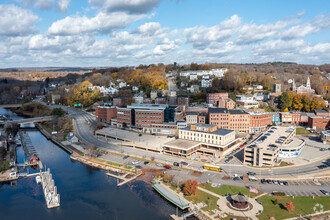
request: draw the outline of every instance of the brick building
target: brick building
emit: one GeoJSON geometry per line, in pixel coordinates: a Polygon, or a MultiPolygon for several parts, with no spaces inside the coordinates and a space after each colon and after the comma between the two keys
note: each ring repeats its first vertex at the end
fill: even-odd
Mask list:
{"type": "Polygon", "coordinates": [[[117,108],[117,123],[122,125],[123,127],[127,126],[131,126],[135,124],[135,120],[134,110],[127,108],[117,108]]]}
{"type": "Polygon", "coordinates": [[[228,93],[208,93],[206,99],[207,103],[210,104],[216,105],[218,102],[220,98],[225,99],[225,100],[228,99],[229,96],[228,93]]]}
{"type": "Polygon", "coordinates": [[[311,128],[320,130],[329,129],[330,127],[330,117],[314,116],[308,118],[308,126],[311,128]]]}
{"type": "Polygon", "coordinates": [[[245,132],[249,132],[250,124],[250,114],[244,111],[240,110],[229,110],[225,108],[209,108],[209,124],[214,125],[215,125],[219,128],[225,129],[229,129],[237,131],[245,132]]]}
{"type": "Polygon", "coordinates": [[[257,132],[266,130],[268,125],[272,125],[272,114],[270,113],[262,113],[264,112],[256,113],[252,113],[251,111],[250,116],[250,132],[257,132]]]}
{"type": "Polygon", "coordinates": [[[118,97],[117,98],[113,98],[113,105],[116,106],[122,106],[123,105],[123,101],[122,98],[118,97]]]}
{"type": "Polygon", "coordinates": [[[114,106],[110,107],[106,106],[97,106],[95,109],[95,113],[97,121],[103,122],[106,123],[111,123],[111,120],[115,118],[117,118],[117,108],[114,106]]]}
{"type": "Polygon", "coordinates": [[[220,98],[218,102],[218,107],[221,108],[233,109],[235,108],[235,104],[237,104],[231,99],[226,99],[220,98]]]}
{"type": "Polygon", "coordinates": [[[181,95],[177,97],[177,104],[178,106],[182,105],[188,107],[189,105],[189,96],[187,96],[181,95]]]}

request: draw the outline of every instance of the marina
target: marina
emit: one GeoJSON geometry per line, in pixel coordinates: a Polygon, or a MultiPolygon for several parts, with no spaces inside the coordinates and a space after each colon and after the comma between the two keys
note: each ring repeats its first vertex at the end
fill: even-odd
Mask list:
{"type": "Polygon", "coordinates": [[[59,207],[60,205],[60,196],[57,192],[57,187],[56,187],[49,168],[48,169],[48,170],[44,172],[41,172],[40,170],[40,177],[45,199],[47,207],[48,208],[52,208],[59,207]]]}

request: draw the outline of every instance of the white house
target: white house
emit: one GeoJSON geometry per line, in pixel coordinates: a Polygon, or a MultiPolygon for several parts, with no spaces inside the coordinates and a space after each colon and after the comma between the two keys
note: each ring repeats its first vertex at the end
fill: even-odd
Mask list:
{"type": "Polygon", "coordinates": [[[190,80],[194,80],[198,79],[198,78],[197,74],[191,74],[189,77],[190,80]]]}
{"type": "Polygon", "coordinates": [[[132,89],[132,91],[136,92],[137,91],[140,89],[136,86],[133,86],[132,89]]]}
{"type": "Polygon", "coordinates": [[[125,82],[120,82],[119,84],[119,88],[123,88],[127,86],[127,83],[125,82]]]}
{"type": "Polygon", "coordinates": [[[206,87],[204,88],[212,87],[212,81],[214,80],[210,79],[202,79],[201,83],[201,87],[206,87]]]}
{"type": "Polygon", "coordinates": [[[135,103],[139,104],[143,104],[144,100],[144,94],[142,93],[137,93],[139,94],[134,94],[133,98],[135,101],[135,103]]]}

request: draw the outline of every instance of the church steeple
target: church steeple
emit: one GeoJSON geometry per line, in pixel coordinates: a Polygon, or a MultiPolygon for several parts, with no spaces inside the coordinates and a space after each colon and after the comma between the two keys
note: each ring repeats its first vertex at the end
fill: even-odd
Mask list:
{"type": "Polygon", "coordinates": [[[307,88],[311,88],[310,82],[310,78],[308,77],[306,84],[306,86],[307,88]]]}
{"type": "Polygon", "coordinates": [[[295,80],[293,78],[292,81],[292,86],[291,90],[294,91],[296,88],[295,80]]]}

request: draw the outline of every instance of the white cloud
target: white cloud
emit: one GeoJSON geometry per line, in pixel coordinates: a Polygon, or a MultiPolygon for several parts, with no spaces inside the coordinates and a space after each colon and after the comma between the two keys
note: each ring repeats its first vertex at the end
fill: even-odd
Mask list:
{"type": "Polygon", "coordinates": [[[116,11],[125,11],[131,13],[145,13],[157,6],[162,0],[89,0],[89,4],[90,3],[103,9],[104,9],[109,12],[116,11]]]}
{"type": "Polygon", "coordinates": [[[201,26],[190,28],[184,29],[184,33],[186,37],[187,43],[192,43],[194,47],[198,48],[199,47],[204,47],[212,42],[221,41],[225,40],[233,36],[237,30],[241,22],[241,18],[237,15],[233,15],[228,19],[222,22],[218,25],[210,27],[201,26]]]}
{"type": "Polygon", "coordinates": [[[46,33],[54,35],[72,35],[85,33],[96,32],[108,32],[114,29],[124,28],[136,21],[146,16],[144,15],[133,15],[122,12],[116,12],[108,14],[103,12],[99,12],[95,17],[89,18],[85,16],[79,17],[81,16],[68,16],[61,20],[54,22],[46,33]]]}
{"type": "Polygon", "coordinates": [[[13,5],[0,5],[0,13],[1,17],[0,22],[0,35],[5,35],[9,36],[16,35],[25,35],[37,32],[37,28],[36,28],[35,24],[38,20],[38,16],[34,14],[30,11],[13,5]]]}
{"type": "Polygon", "coordinates": [[[59,0],[56,4],[56,6],[57,10],[64,14],[66,14],[68,8],[71,0],[59,0]]]}
{"type": "Polygon", "coordinates": [[[54,0],[18,0],[23,3],[24,6],[28,6],[32,5],[37,8],[41,10],[50,10],[53,6],[54,0]]]}
{"type": "Polygon", "coordinates": [[[294,26],[287,30],[283,32],[280,36],[285,39],[297,38],[301,38],[311,34],[319,33],[320,32],[330,28],[330,14],[326,14],[328,15],[320,15],[314,18],[313,20],[300,25],[294,26]]]}
{"type": "Polygon", "coordinates": [[[238,32],[239,34],[238,38],[236,40],[237,43],[242,44],[246,44],[253,43],[264,40],[264,39],[278,35],[282,32],[284,28],[288,27],[288,26],[297,22],[297,19],[293,19],[291,20],[282,20],[274,22],[275,23],[257,25],[255,24],[249,24],[241,26],[238,32]]]}

